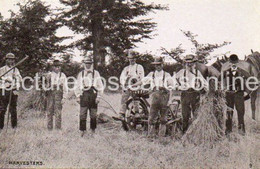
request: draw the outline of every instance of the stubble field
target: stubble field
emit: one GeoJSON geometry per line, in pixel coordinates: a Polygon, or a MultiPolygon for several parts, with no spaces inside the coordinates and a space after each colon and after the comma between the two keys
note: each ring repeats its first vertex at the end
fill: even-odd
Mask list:
{"type": "MultiPolygon", "coordinates": [[[[5,168],[29,167],[54,168],[145,168],[260,168],[260,132],[259,125],[251,119],[249,104],[247,101],[246,126],[247,133],[244,137],[239,135],[236,129],[229,139],[225,138],[213,148],[208,148],[199,146],[197,147],[191,145],[183,146],[179,140],[168,139],[151,141],[147,139],[145,133],[130,132],[126,133],[120,127],[120,123],[112,122],[108,124],[99,124],[95,136],[88,134],[81,138],[78,128],[79,118],[79,106],[74,99],[67,101],[63,107],[62,122],[62,131],[53,130],[49,132],[46,127],[46,119],[43,113],[32,110],[22,111],[21,108],[25,100],[20,97],[19,104],[19,116],[18,127],[15,131],[9,128],[8,131],[4,130],[0,133],[0,167],[5,168]],[[17,165],[9,164],[10,161],[40,161],[44,164],[39,166],[31,165],[17,165]]],[[[119,110],[120,104],[120,94],[105,94],[104,98],[109,101],[116,110],[119,110]]],[[[114,115],[105,102],[101,102],[99,106],[99,113],[104,113],[110,116],[114,115]]]]}

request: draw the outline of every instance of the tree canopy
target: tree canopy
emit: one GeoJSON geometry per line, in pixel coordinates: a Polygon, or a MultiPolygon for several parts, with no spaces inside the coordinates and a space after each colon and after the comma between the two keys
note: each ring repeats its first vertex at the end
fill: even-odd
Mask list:
{"type": "Polygon", "coordinates": [[[105,56],[108,52],[107,51],[108,47],[116,57],[122,57],[125,49],[129,49],[135,46],[136,42],[142,42],[143,39],[148,38],[152,38],[152,33],[156,26],[156,23],[152,22],[151,19],[141,19],[140,16],[146,16],[147,14],[156,10],[163,10],[168,8],[159,5],[151,4],[147,5],[139,0],[133,0],[129,1],[121,0],[86,0],[82,1],[74,0],[61,0],[59,1],[70,9],[63,13],[62,19],[65,25],[72,29],[73,31],[84,35],[84,38],[79,40],[74,43],[75,46],[85,51],[93,51],[94,58],[94,62],[103,66],[105,63],[105,56]]]}
{"type": "Polygon", "coordinates": [[[68,37],[60,37],[56,36],[56,30],[62,26],[62,23],[58,19],[52,12],[50,6],[46,5],[41,1],[38,0],[36,1],[31,0],[24,4],[18,3],[19,8],[19,12],[15,13],[11,11],[11,17],[5,20],[1,20],[0,37],[0,48],[1,52],[0,56],[1,60],[4,58],[5,54],[11,52],[15,54],[18,60],[22,59],[27,53],[30,57],[25,63],[21,65],[23,71],[23,75],[32,75],[36,72],[45,64],[48,59],[52,58],[53,54],[58,53],[64,52],[68,47],[58,44],[68,37]]]}

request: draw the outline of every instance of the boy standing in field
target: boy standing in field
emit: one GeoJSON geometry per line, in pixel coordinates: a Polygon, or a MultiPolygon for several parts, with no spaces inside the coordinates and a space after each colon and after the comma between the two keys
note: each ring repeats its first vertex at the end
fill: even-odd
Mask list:
{"type": "Polygon", "coordinates": [[[92,133],[94,133],[97,126],[97,111],[99,100],[99,95],[103,93],[104,88],[99,72],[93,68],[93,60],[90,58],[86,58],[88,59],[83,60],[83,64],[84,70],[79,73],[77,77],[77,82],[75,90],[75,94],[77,98],[77,101],[80,105],[80,116],[79,129],[81,132],[81,136],[83,137],[86,131],[87,115],[87,114],[89,110],[90,118],[90,126],[92,133]]]}
{"type": "Polygon", "coordinates": [[[59,60],[54,60],[52,67],[52,71],[48,73],[47,78],[49,82],[49,85],[50,89],[47,93],[47,126],[48,130],[52,130],[53,128],[53,117],[55,117],[55,125],[56,129],[61,129],[62,113],[62,108],[66,98],[68,94],[67,78],[65,74],[61,72],[61,64],[59,60]]]}

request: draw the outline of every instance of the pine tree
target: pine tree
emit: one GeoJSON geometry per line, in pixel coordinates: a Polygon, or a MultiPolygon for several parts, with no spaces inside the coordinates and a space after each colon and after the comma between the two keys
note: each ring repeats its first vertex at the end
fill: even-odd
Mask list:
{"type": "Polygon", "coordinates": [[[75,46],[85,51],[93,51],[95,64],[105,65],[105,57],[108,47],[114,55],[114,56],[124,58],[120,61],[126,61],[123,54],[125,49],[129,49],[134,47],[135,43],[140,42],[146,38],[152,38],[152,33],[157,24],[148,19],[138,19],[138,17],[147,15],[147,14],[156,10],[163,10],[168,8],[158,5],[153,4],[147,5],[139,0],[133,0],[129,1],[121,0],[86,0],[82,1],[74,0],[60,0],[61,3],[70,8],[70,9],[65,12],[62,18],[65,24],[77,33],[83,34],[84,38],[75,42],[75,46]]]}
{"type": "Polygon", "coordinates": [[[11,12],[11,17],[5,20],[1,21],[0,38],[0,42],[2,42],[0,47],[1,53],[1,60],[6,53],[10,52],[14,53],[19,60],[23,58],[26,54],[30,56],[28,60],[19,67],[22,71],[23,75],[34,75],[44,64],[48,59],[53,57],[53,54],[58,53],[65,51],[67,47],[59,45],[60,41],[61,42],[68,37],[56,37],[56,30],[62,26],[62,25],[57,18],[52,12],[54,12],[49,8],[51,7],[44,4],[44,3],[38,0],[29,0],[26,4],[22,4],[18,3],[19,9],[18,13],[11,12]]]}

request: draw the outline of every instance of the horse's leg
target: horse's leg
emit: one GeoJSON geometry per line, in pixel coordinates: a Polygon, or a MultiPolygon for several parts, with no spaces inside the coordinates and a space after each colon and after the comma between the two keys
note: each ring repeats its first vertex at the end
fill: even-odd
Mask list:
{"type": "Polygon", "coordinates": [[[258,90],[254,91],[251,93],[251,104],[252,114],[252,118],[255,120],[256,119],[255,114],[256,110],[256,106],[257,92],[258,90]]]}

